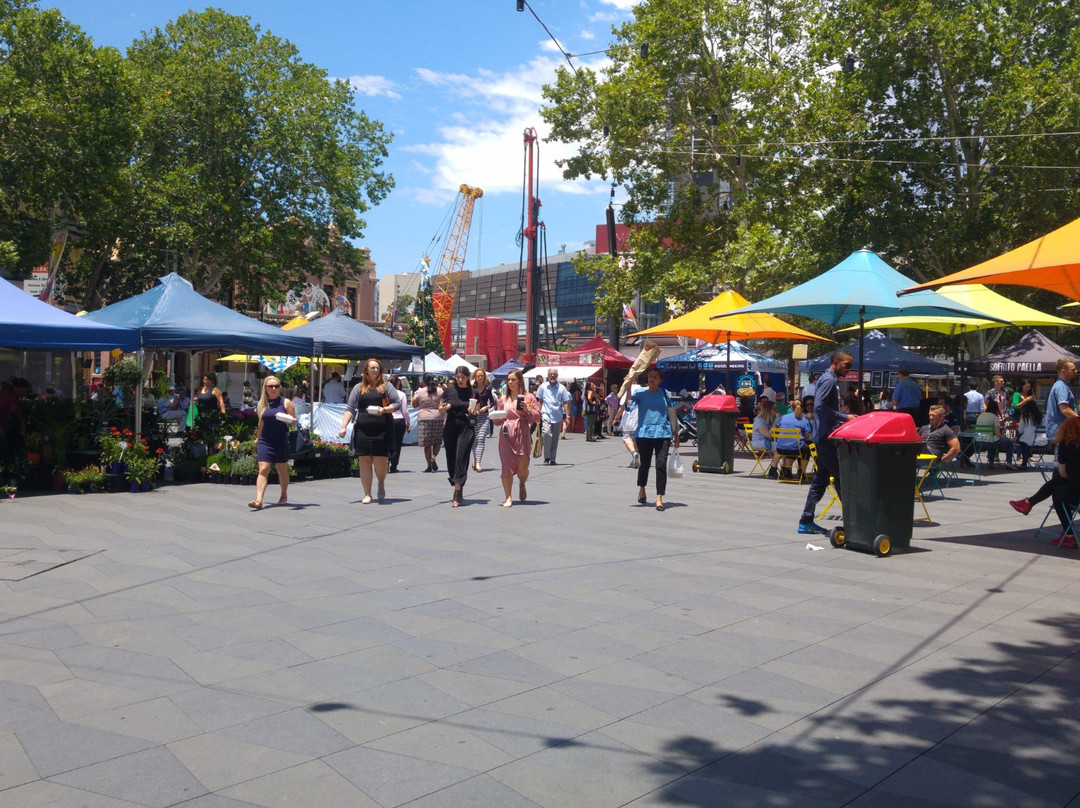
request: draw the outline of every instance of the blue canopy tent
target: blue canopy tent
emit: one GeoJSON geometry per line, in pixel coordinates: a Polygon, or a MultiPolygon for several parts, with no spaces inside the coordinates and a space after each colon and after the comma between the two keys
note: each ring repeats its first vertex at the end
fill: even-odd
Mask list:
{"type": "Polygon", "coordinates": [[[78,317],[35,298],[7,281],[0,278],[0,345],[7,348],[47,350],[136,350],[139,346],[139,333],[133,328],[94,322],[85,317],[78,317]]]}
{"type": "Polygon", "coordinates": [[[489,373],[496,380],[502,381],[506,379],[512,370],[524,370],[524,366],[515,359],[510,359],[489,373]]]}
{"type": "Polygon", "coordinates": [[[767,382],[776,389],[784,390],[787,367],[787,363],[783,360],[773,358],[752,349],[733,339],[730,343],[730,362],[728,355],[729,344],[709,344],[658,361],[657,365],[664,373],[664,386],[670,390],[688,389],[697,391],[701,374],[705,375],[706,389],[713,389],[727,378],[748,374],[757,374],[761,383],[767,382]]]}
{"type": "MultiPolygon", "coordinates": [[[[879,330],[869,330],[864,336],[863,344],[864,356],[864,370],[872,372],[897,372],[904,368],[914,374],[945,376],[951,371],[949,365],[926,358],[905,349],[879,330]]],[[[798,362],[800,372],[817,373],[824,372],[830,365],[831,353],[811,359],[798,362]]],[[[839,349],[853,355],[858,348],[858,342],[853,342],[839,349]]]]}
{"type": "Polygon", "coordinates": [[[274,354],[312,355],[313,339],[296,331],[287,331],[259,321],[214,302],[196,292],[190,283],[175,273],[158,278],[155,286],[143,293],[86,315],[86,319],[99,323],[137,329],[142,349],[205,350],[230,350],[274,354]]]}
{"type": "MultiPolygon", "coordinates": [[[[911,281],[871,251],[859,250],[819,276],[786,291],[727,314],[762,312],[795,314],[823,321],[834,327],[856,323],[860,325],[859,346],[864,344],[863,324],[867,318],[904,315],[945,315],[954,314],[1007,323],[994,315],[976,310],[938,294],[923,291],[899,297],[897,292],[911,286],[911,281]]],[[[862,348],[857,352],[860,381],[865,369],[862,348]]]]}
{"type": "Polygon", "coordinates": [[[422,348],[404,343],[361,323],[337,309],[328,314],[293,331],[314,340],[314,356],[323,356],[343,358],[373,357],[393,359],[408,359],[414,356],[421,356],[426,352],[422,348]]]}
{"type": "MultiPolygon", "coordinates": [[[[152,288],[141,294],[86,315],[86,319],[98,323],[135,329],[139,336],[138,345],[142,364],[144,349],[163,349],[196,351],[215,350],[232,350],[253,353],[311,355],[313,348],[312,338],[266,324],[214,302],[195,292],[191,283],[174,273],[159,278],[152,288]]],[[[142,407],[136,407],[136,432],[141,431],[142,407]]]]}

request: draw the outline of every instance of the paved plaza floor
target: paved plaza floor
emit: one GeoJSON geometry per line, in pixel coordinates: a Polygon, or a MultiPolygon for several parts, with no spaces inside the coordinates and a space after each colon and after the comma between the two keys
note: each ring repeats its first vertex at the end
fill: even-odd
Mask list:
{"type": "Polygon", "coordinates": [[[1032,535],[1045,507],[1023,518],[1006,503],[1035,490],[1039,473],[1000,473],[929,502],[933,525],[915,527],[911,553],[886,558],[830,547],[827,538],[799,536],[794,530],[807,488],[744,476],[750,462],[739,458],[734,475],[691,473],[670,483],[665,513],[636,503],[635,473],[616,439],[589,445],[578,435],[561,444],[558,467],[533,466],[528,502],[503,510],[495,443],[488,444],[488,471],[470,475],[464,508],[450,509],[446,475],[422,473],[419,449],[407,447],[384,504],[361,505],[358,479],[295,483],[288,506],[248,512],[251,488],[207,485],[168,486],[148,494],[30,496],[0,503],[0,808],[151,806],[230,808],[249,806],[573,807],[643,806],[1080,806],[1080,565],[1077,554],[1032,535]]]}

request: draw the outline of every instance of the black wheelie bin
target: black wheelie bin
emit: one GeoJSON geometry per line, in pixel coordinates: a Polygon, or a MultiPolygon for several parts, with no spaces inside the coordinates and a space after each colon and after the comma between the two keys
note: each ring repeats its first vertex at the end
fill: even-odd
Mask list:
{"type": "Polygon", "coordinates": [[[692,466],[694,472],[700,471],[726,474],[732,472],[734,464],[734,441],[736,422],[739,412],[734,396],[721,394],[710,394],[705,396],[695,405],[694,410],[697,422],[698,440],[698,458],[692,466]]]}
{"type": "Polygon", "coordinates": [[[916,457],[925,445],[909,414],[886,411],[874,411],[849,421],[835,430],[829,439],[837,445],[842,495],[843,527],[831,530],[830,539],[834,547],[852,547],[884,556],[909,550],[913,527],[916,475],[916,457]]]}

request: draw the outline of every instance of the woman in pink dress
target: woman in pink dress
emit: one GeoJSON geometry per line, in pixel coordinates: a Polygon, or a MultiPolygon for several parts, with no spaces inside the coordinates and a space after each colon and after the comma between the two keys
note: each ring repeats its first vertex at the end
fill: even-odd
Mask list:
{"type": "Polygon", "coordinates": [[[499,427],[499,453],[502,467],[501,478],[505,496],[503,507],[508,508],[513,505],[512,481],[515,474],[519,481],[519,498],[523,503],[526,498],[526,483],[529,473],[531,441],[530,426],[540,421],[540,407],[534,395],[528,392],[522,371],[517,369],[510,371],[506,384],[506,395],[499,398],[499,409],[506,413],[506,418],[499,427]]]}

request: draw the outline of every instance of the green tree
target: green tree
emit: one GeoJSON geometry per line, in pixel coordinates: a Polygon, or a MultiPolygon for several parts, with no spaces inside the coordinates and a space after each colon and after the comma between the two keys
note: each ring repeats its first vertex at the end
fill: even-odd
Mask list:
{"type": "Polygon", "coordinates": [[[347,240],[362,237],[362,213],[390,193],[393,178],[379,170],[392,137],[356,107],[354,93],[345,81],[330,80],[325,71],[300,59],[294,45],[260,29],[245,18],[212,9],[185,15],[137,40],[128,51],[128,62],[143,101],[130,173],[134,202],[127,230],[120,235],[123,249],[99,283],[112,294],[133,291],[164,268],[180,270],[202,292],[225,297],[232,291],[251,306],[257,299],[303,283],[306,273],[332,276],[337,283],[361,267],[363,259],[347,240]]]}
{"type": "Polygon", "coordinates": [[[84,232],[83,245],[100,247],[113,235],[109,221],[125,193],[125,175],[135,134],[132,112],[136,97],[119,52],[112,48],[97,48],[85,34],[54,10],[40,10],[21,0],[0,0],[0,242],[8,242],[3,260],[15,274],[25,274],[31,267],[48,261],[51,234],[61,215],[84,232]]]}
{"type": "Polygon", "coordinates": [[[407,331],[403,342],[421,347],[428,353],[434,353],[441,357],[443,353],[443,346],[439,337],[438,328],[434,311],[432,287],[430,281],[424,281],[419,289],[413,306],[413,310],[408,319],[407,331]]]}
{"type": "MultiPolygon", "coordinates": [[[[814,3],[723,0],[704,4],[697,0],[650,0],[635,7],[633,20],[617,30],[608,50],[611,62],[599,75],[588,69],[560,70],[555,83],[546,87],[543,116],[552,126],[552,139],[579,145],[579,152],[563,163],[565,178],[603,177],[625,187],[628,197],[619,218],[633,226],[627,247],[633,258],[622,265],[618,282],[601,285],[600,297],[636,288],[649,300],[673,299],[687,307],[703,302],[717,285],[732,285],[745,293],[776,286],[778,266],[760,263],[740,268],[720,261],[720,256],[745,241],[761,241],[764,229],[772,230],[768,239],[784,246],[773,251],[789,255],[800,247],[782,232],[787,215],[779,190],[791,184],[795,172],[788,160],[764,159],[751,144],[775,143],[801,127],[800,93],[813,79],[804,52],[814,3]]],[[[785,275],[798,275],[809,262],[802,258],[786,267],[785,275]]]]}

